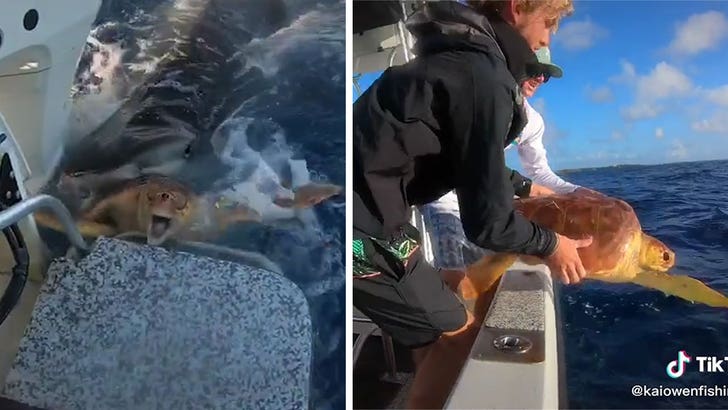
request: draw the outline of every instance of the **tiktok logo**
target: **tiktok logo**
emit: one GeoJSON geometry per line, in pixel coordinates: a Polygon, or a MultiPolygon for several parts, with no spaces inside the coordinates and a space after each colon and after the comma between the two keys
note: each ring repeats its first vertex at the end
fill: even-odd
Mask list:
{"type": "Polygon", "coordinates": [[[691,362],[691,358],[684,350],[678,351],[678,359],[670,362],[666,368],[667,375],[673,378],[679,378],[684,374],[685,370],[685,364],[691,362]]]}

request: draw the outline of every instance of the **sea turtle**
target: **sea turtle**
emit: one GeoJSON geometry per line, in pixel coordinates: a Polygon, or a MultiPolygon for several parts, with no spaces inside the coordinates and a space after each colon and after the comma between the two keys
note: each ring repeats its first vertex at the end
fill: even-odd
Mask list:
{"type": "MultiPolygon", "coordinates": [[[[515,209],[530,220],[570,238],[578,239],[590,236],[594,239],[590,245],[578,251],[587,274],[586,278],[613,283],[631,283],[658,290],[694,302],[702,303],[714,307],[728,307],[728,297],[710,288],[698,280],[682,275],[671,275],[667,273],[675,264],[675,253],[659,240],[643,232],[639,221],[632,207],[624,201],[591,190],[581,189],[576,192],[515,200],[515,209]]],[[[483,257],[469,268],[462,289],[464,298],[468,300],[488,290],[499,279],[518,257],[526,264],[541,264],[542,260],[534,257],[512,254],[496,253],[483,257]]]]}
{"type": "MultiPolygon", "coordinates": [[[[181,181],[162,175],[143,175],[135,178],[125,179],[114,173],[97,174],[89,172],[61,175],[57,190],[65,197],[78,197],[70,200],[76,209],[77,227],[84,236],[94,237],[136,233],[145,233],[150,244],[158,245],[170,238],[192,241],[208,240],[217,236],[234,224],[242,222],[263,222],[263,217],[253,204],[248,203],[244,195],[229,196],[218,192],[197,192],[181,181]]],[[[321,183],[309,183],[294,190],[293,198],[282,198],[276,205],[293,210],[312,207],[341,192],[341,186],[321,183]]],[[[35,217],[36,223],[54,230],[63,230],[62,226],[52,213],[36,212],[35,217]]]]}

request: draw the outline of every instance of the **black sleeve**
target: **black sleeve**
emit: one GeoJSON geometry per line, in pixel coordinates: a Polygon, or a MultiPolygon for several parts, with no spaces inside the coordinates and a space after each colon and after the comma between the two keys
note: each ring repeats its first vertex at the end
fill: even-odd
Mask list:
{"type": "Polygon", "coordinates": [[[514,211],[513,204],[514,188],[511,180],[512,172],[505,166],[504,141],[508,132],[513,109],[513,102],[509,91],[504,84],[489,81],[487,85],[480,84],[476,92],[473,120],[470,135],[464,136],[465,143],[467,148],[460,151],[461,180],[457,182],[457,191],[464,232],[470,241],[481,247],[499,252],[510,252],[540,256],[551,255],[557,244],[555,233],[539,226],[514,211]]]}
{"type": "Polygon", "coordinates": [[[532,182],[530,179],[522,175],[515,170],[509,169],[510,175],[510,180],[513,187],[515,193],[518,197],[523,198],[528,197],[530,193],[532,182]]]}

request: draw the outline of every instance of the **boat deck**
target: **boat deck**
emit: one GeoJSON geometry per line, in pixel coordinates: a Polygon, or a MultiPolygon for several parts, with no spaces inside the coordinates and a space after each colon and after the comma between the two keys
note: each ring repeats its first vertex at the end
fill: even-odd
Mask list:
{"type": "Polygon", "coordinates": [[[234,409],[247,408],[308,408],[309,378],[312,355],[312,332],[308,304],[301,290],[279,274],[245,265],[113,239],[101,238],[95,242],[90,253],[79,261],[63,258],[53,261],[34,307],[31,299],[24,301],[3,326],[3,363],[10,364],[0,395],[21,403],[42,408],[94,408],[117,409],[142,408],[171,409],[200,408],[234,409]]]}
{"type": "MultiPolygon", "coordinates": [[[[485,320],[471,350],[470,356],[461,371],[459,379],[450,395],[445,408],[562,408],[566,401],[563,388],[564,370],[560,359],[562,355],[557,323],[558,314],[555,304],[553,283],[545,265],[527,266],[516,262],[502,278],[485,320]]],[[[354,408],[380,409],[403,408],[414,370],[410,351],[393,343],[396,360],[395,374],[391,374],[380,330],[376,330],[367,340],[362,349],[354,370],[354,408]]],[[[353,328],[358,337],[367,332],[366,318],[356,309],[354,313],[360,322],[353,328]]]]}
{"type": "Polygon", "coordinates": [[[404,407],[409,385],[414,375],[414,365],[411,359],[410,351],[394,343],[394,349],[397,360],[397,371],[395,377],[389,374],[385,361],[381,360],[385,353],[380,336],[373,336],[367,340],[362,350],[359,362],[354,371],[355,388],[353,394],[354,409],[400,409],[404,407]]]}

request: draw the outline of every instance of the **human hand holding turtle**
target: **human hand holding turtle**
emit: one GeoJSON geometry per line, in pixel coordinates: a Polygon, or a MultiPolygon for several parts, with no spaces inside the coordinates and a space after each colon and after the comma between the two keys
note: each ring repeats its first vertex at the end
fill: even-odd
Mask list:
{"type": "Polygon", "coordinates": [[[541,185],[536,184],[532,184],[531,187],[529,194],[529,197],[536,197],[547,196],[555,194],[555,191],[551,190],[551,189],[541,185]]]}
{"type": "Polygon", "coordinates": [[[587,274],[580,257],[578,253],[578,249],[591,245],[593,238],[589,236],[583,239],[579,239],[575,240],[563,235],[557,233],[557,246],[554,252],[544,260],[549,268],[551,272],[552,277],[557,278],[564,284],[575,284],[580,282],[587,274]]]}

